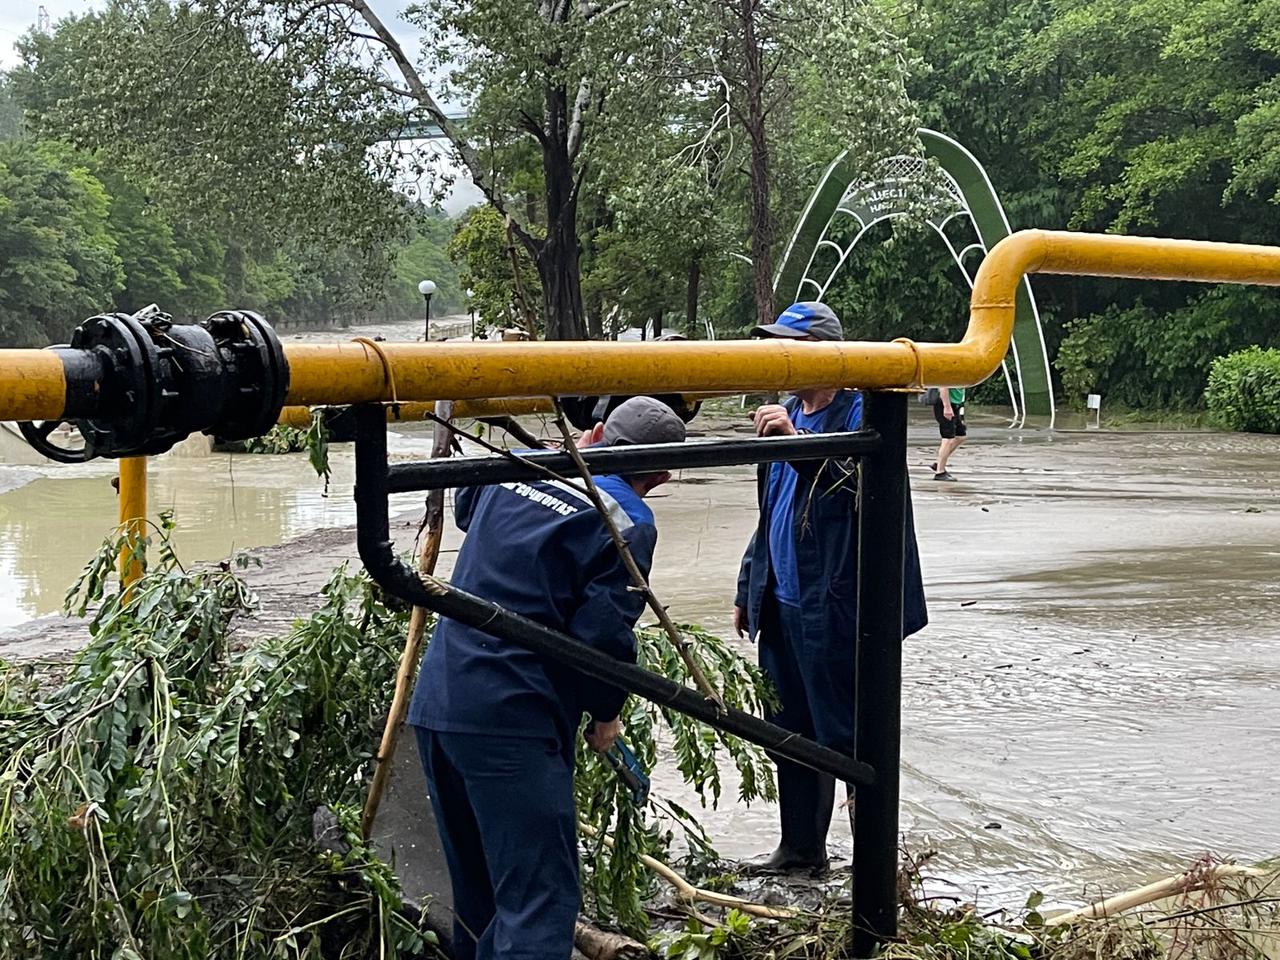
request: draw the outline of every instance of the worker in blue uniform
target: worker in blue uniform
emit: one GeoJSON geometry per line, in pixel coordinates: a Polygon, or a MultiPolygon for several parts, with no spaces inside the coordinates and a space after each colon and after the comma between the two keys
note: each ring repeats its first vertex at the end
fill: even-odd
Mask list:
{"type": "MultiPolygon", "coordinates": [[[[854,756],[857,589],[857,461],[830,461],[763,464],[758,474],[759,522],[741,564],[733,621],[739,636],[758,637],[759,663],[775,685],[781,705],[772,722],[848,755],[854,756]]],[[[771,855],[749,866],[756,871],[820,873],[827,869],[826,839],[834,809],[834,778],[776,757],[781,841],[771,855]]],[[[783,404],[763,405],[752,414],[757,435],[772,436],[857,430],[862,424],[862,396],[854,390],[819,389],[798,391],[783,404]]],[[[818,302],[800,302],[785,310],[775,323],[755,328],[752,335],[801,341],[843,340],[841,323],[830,307],[818,302]]],[[[904,636],[920,630],[927,621],[910,501],[908,495],[904,599],[904,636]]]]}
{"type": "MultiPolygon", "coordinates": [[[[591,747],[603,753],[616,740],[624,692],[476,629],[442,617],[425,653],[407,721],[414,726],[453,890],[454,923],[453,956],[458,960],[564,960],[571,955],[580,897],[573,777],[575,746],[584,713],[592,720],[584,733],[591,747]]],[[[455,495],[455,519],[465,535],[452,578],[454,586],[565,633],[616,659],[635,662],[634,626],[644,607],[644,596],[634,589],[604,521],[581,488],[552,479],[462,489],[455,495]]],[[[654,517],[642,498],[671,477],[667,472],[634,476],[599,476],[594,481],[641,571],[648,576],[656,540],[654,517]]],[[[621,404],[579,441],[579,446],[682,442],[686,426],[665,404],[640,396],[621,404]]]]}

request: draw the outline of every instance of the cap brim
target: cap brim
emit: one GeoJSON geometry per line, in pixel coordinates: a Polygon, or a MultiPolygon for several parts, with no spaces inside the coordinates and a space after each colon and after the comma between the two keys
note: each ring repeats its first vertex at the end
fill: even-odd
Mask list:
{"type": "Polygon", "coordinates": [[[754,338],[762,338],[777,337],[797,339],[807,337],[808,333],[780,323],[775,323],[756,327],[751,330],[750,336],[754,338]]]}

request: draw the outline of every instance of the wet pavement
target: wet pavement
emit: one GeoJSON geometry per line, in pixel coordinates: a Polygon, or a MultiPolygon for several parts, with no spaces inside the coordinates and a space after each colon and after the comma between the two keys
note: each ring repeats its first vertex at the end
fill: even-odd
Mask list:
{"type": "MultiPolygon", "coordinates": [[[[1280,438],[1189,432],[1008,432],[990,420],[952,462],[957,484],[935,484],[927,468],[932,438],[926,411],[913,411],[912,481],[932,624],[905,645],[903,827],[909,849],[940,851],[930,866],[934,891],[991,906],[1018,905],[1033,888],[1071,904],[1173,871],[1204,851],[1251,862],[1280,852],[1280,584],[1280,481],[1274,469],[1280,438]]],[[[237,549],[270,545],[320,527],[350,524],[350,451],[334,449],[334,478],[327,498],[302,457],[170,456],[154,461],[151,476],[154,509],[172,505],[180,523],[179,546],[189,560],[216,560],[237,549]]],[[[50,610],[115,517],[108,467],[11,466],[0,466],[0,628],[50,610]]],[[[738,559],[754,522],[754,482],[747,468],[687,473],[652,498],[660,534],[653,586],[677,616],[726,635],[738,559]]],[[[350,531],[334,530],[268,551],[268,567],[254,575],[271,617],[283,622],[300,612],[333,563],[355,553],[350,531]]],[[[766,851],[773,841],[774,810],[727,803],[703,817],[724,855],[738,857],[766,851]]],[[[28,624],[0,633],[0,657],[49,652],[50,626],[28,624]]],[[[393,455],[423,455],[429,447],[424,429],[409,429],[392,442],[393,455]]],[[[692,801],[672,769],[655,774],[655,791],[692,801]]],[[[832,852],[848,856],[848,829],[837,816],[832,852]]],[[[0,458],[18,458],[0,432],[0,458]]],[[[419,499],[409,494],[395,505],[409,511],[419,499]]]]}

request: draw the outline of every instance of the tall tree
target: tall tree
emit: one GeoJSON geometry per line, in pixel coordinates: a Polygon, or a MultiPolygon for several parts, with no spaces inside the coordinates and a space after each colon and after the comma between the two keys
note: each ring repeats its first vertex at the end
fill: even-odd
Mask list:
{"type": "Polygon", "coordinates": [[[100,152],[107,164],[139,186],[180,225],[208,224],[233,241],[226,245],[268,260],[287,237],[293,242],[343,250],[364,259],[361,274],[379,280],[390,264],[386,241],[401,231],[406,207],[393,189],[396,173],[391,163],[368,148],[391,124],[388,93],[356,102],[317,88],[321,75],[267,54],[236,23],[191,5],[171,6],[162,0],[122,0],[97,13],[60,22],[54,34],[32,33],[20,44],[25,64],[11,74],[14,93],[24,109],[32,134],[100,152]]]}
{"type": "Polygon", "coordinates": [[[430,0],[409,10],[406,16],[428,36],[423,63],[417,63],[366,0],[273,0],[203,0],[203,7],[228,20],[247,24],[255,36],[293,69],[297,87],[326,87],[328,94],[372,102],[389,93],[406,119],[433,122],[452,146],[458,160],[495,209],[512,223],[515,235],[533,258],[540,276],[547,336],[572,339],[586,336],[580,277],[579,211],[584,182],[590,171],[593,128],[613,104],[620,74],[644,46],[663,36],[657,25],[665,17],[664,5],[582,0],[477,0],[430,0]],[[524,204],[497,158],[523,141],[533,142],[540,159],[542,183],[537,205],[524,204]],[[457,120],[444,105],[461,102],[469,118],[457,120]]]}
{"type": "Polygon", "coordinates": [[[819,171],[841,149],[868,167],[886,154],[918,152],[915,111],[905,92],[906,63],[905,46],[892,32],[883,8],[862,0],[683,0],[690,24],[683,55],[686,83],[723,100],[729,121],[718,135],[746,142],[747,222],[756,323],[768,323],[776,316],[773,295],[779,210],[789,220],[799,214],[804,196],[795,187],[811,188],[819,171]],[[800,179],[779,174],[796,171],[797,161],[805,173],[800,179]]]}
{"type": "Polygon", "coordinates": [[[124,282],[115,242],[108,229],[109,197],[101,182],[64,146],[19,140],[0,144],[0,343],[17,346],[36,346],[65,340],[77,320],[110,307],[112,297],[124,282]]]}

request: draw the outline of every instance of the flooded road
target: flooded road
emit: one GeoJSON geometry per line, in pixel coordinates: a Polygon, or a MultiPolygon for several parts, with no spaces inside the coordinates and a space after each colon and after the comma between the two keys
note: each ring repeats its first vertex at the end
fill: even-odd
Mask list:
{"type": "MultiPolygon", "coordinates": [[[[951,464],[960,483],[936,485],[926,467],[934,432],[921,420],[912,427],[912,482],[932,624],[905,645],[903,829],[911,851],[938,850],[933,888],[985,906],[1019,905],[1031,889],[1044,889],[1052,902],[1076,902],[1178,869],[1204,851],[1249,862],[1280,854],[1280,476],[1274,470],[1280,439],[1203,433],[1010,433],[996,426],[979,427],[951,464]]],[[[180,524],[179,549],[190,560],[208,560],[352,520],[350,449],[334,448],[334,480],[328,497],[302,457],[167,456],[154,461],[151,473],[153,511],[171,506],[180,524]]],[[[0,626],[57,608],[62,592],[115,518],[110,468],[11,465],[0,468],[0,588],[0,626]]],[[[748,469],[688,473],[652,498],[660,532],[653,586],[677,617],[727,635],[738,558],[754,524],[754,482],[748,469]]],[[[737,805],[727,782],[727,802],[704,819],[722,853],[735,857],[765,852],[774,840],[775,810],[737,805]]],[[[422,456],[429,447],[425,428],[398,429],[392,454],[422,456]]],[[[672,770],[655,775],[655,790],[691,800],[672,770]]],[[[848,828],[837,815],[833,851],[847,857],[848,828]]],[[[396,504],[409,511],[420,498],[408,494],[396,504]]],[[[0,444],[0,456],[17,460],[18,452],[0,444]]]]}
{"type": "MultiPolygon", "coordinates": [[[[913,430],[913,493],[932,624],[907,642],[904,659],[902,826],[911,851],[938,850],[932,890],[983,905],[1019,905],[1030,890],[1043,889],[1052,901],[1077,902],[1101,891],[1114,892],[1178,869],[1203,852],[1249,861],[1280,855],[1280,485],[1269,465],[1280,450],[1278,439],[1210,434],[1012,434],[985,428],[953,461],[958,484],[935,484],[927,467],[929,430],[913,430]]],[[[654,504],[661,528],[655,588],[680,614],[727,634],[732,570],[755,507],[750,483],[703,485],[654,504]],[[664,526],[664,514],[677,499],[701,500],[664,526]],[[711,570],[718,570],[715,592],[704,590],[711,570]]],[[[773,810],[731,808],[707,818],[723,852],[736,856],[766,851],[773,833],[773,810]]],[[[848,829],[838,813],[834,834],[840,854],[849,852],[848,829]]]]}

